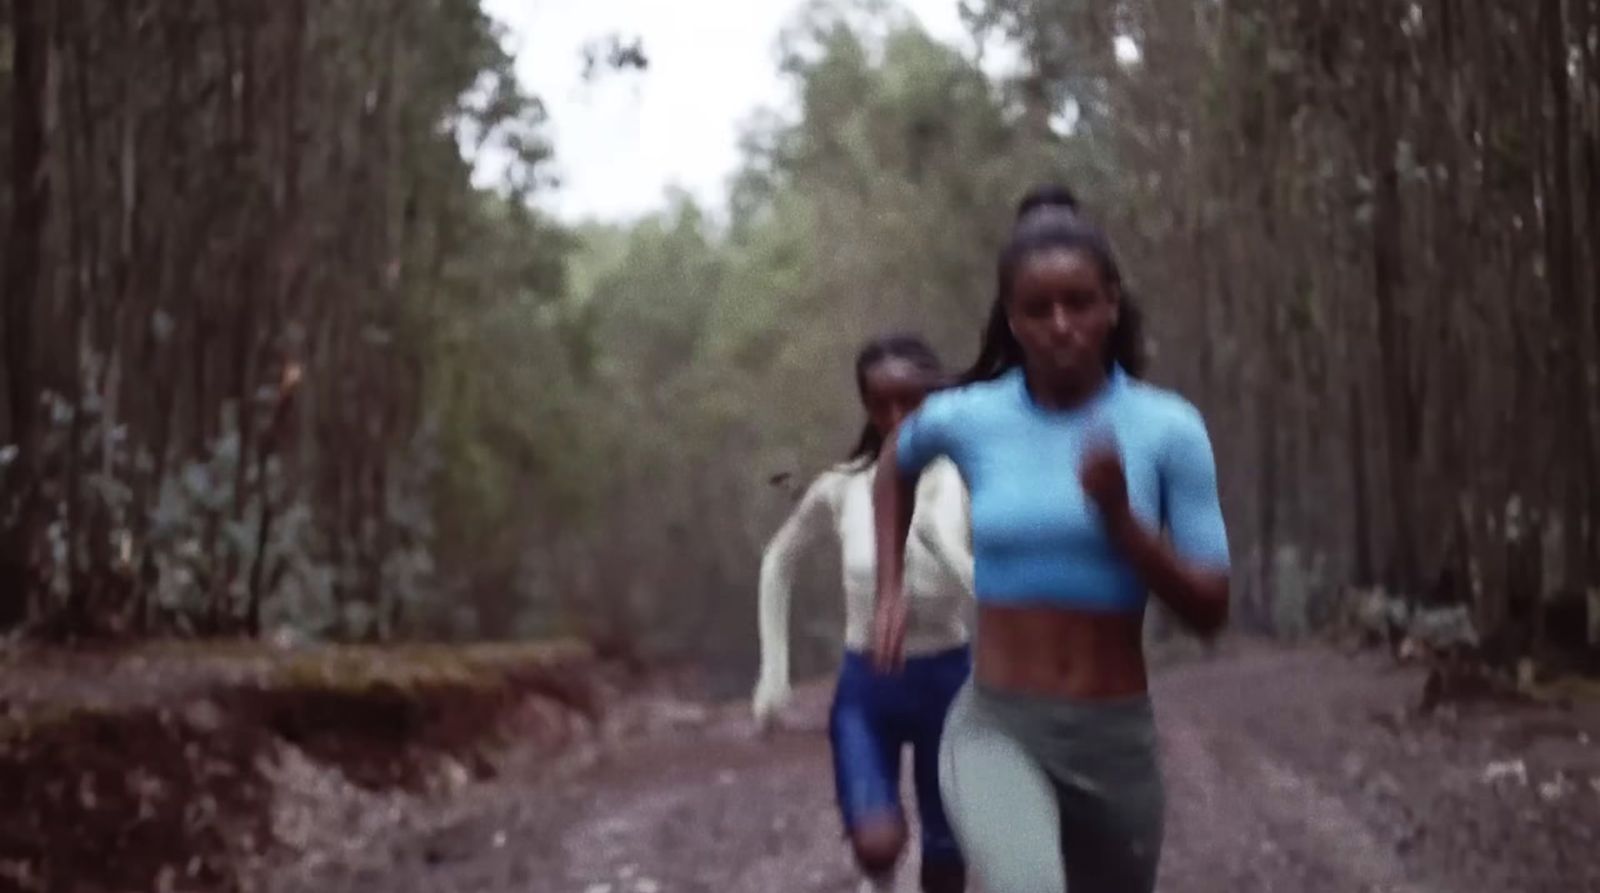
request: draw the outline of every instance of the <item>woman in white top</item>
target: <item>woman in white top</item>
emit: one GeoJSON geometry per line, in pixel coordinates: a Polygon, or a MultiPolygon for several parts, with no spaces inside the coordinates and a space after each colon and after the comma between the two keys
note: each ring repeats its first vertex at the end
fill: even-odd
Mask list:
{"type": "Polygon", "coordinates": [[[922,842],[921,887],[929,893],[958,893],[965,888],[965,867],[944,813],[937,779],[937,754],[946,712],[970,671],[967,618],[973,586],[973,562],[968,531],[966,490],[950,462],[932,464],[921,477],[905,560],[909,612],[904,671],[890,676],[874,672],[869,654],[875,587],[875,549],[872,486],[874,465],[886,435],[917,406],[942,374],[937,356],[920,338],[896,334],[867,343],[856,359],[857,385],[869,419],[849,461],[818,476],[766,549],[761,570],[759,601],[761,672],[752,703],[757,722],[765,727],[789,696],[788,619],[794,560],[826,531],[836,538],[841,551],[846,612],[845,653],[830,716],[830,735],[840,816],[869,885],[887,886],[908,835],[899,795],[901,750],[910,744],[922,842]]]}

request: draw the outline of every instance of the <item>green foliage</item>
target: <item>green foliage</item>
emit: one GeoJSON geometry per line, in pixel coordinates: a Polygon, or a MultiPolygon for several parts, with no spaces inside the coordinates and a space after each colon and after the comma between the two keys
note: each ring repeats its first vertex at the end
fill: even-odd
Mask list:
{"type": "MultiPolygon", "coordinates": [[[[46,630],[221,633],[287,625],[315,634],[372,638],[428,630],[432,613],[492,565],[516,567],[530,513],[562,511],[576,499],[563,486],[583,449],[571,395],[589,330],[565,298],[566,232],[532,209],[529,198],[545,185],[544,107],[519,84],[499,29],[476,1],[195,5],[133,0],[115,9],[63,3],[47,25],[58,86],[46,153],[51,186],[46,214],[30,222],[45,243],[39,287],[13,297],[31,310],[40,346],[37,364],[6,363],[4,374],[41,397],[39,435],[24,437],[27,405],[0,414],[0,603],[46,630]],[[472,158],[489,149],[507,161],[493,190],[474,187],[472,158]]],[[[490,586],[493,600],[514,602],[518,593],[490,586]]]]}
{"type": "MultiPolygon", "coordinates": [[[[843,459],[863,423],[851,370],[859,342],[889,329],[919,330],[941,348],[952,369],[969,362],[992,289],[992,257],[1018,195],[1041,171],[1072,167],[1072,145],[1041,146],[1021,136],[1004,97],[970,59],[930,38],[885,4],[814,4],[785,35],[782,66],[800,102],[792,119],[766,112],[752,119],[745,136],[746,163],[736,177],[725,223],[680,195],[661,211],[625,228],[587,226],[570,264],[571,306],[589,327],[593,377],[575,381],[587,449],[571,476],[582,510],[563,515],[562,529],[535,541],[537,587],[534,614],[578,632],[730,661],[751,646],[757,562],[764,542],[809,476],[843,459]],[[769,483],[780,472],[797,478],[785,488],[769,483]]],[[[813,661],[836,653],[836,587],[826,575],[814,578],[797,615],[813,661]]]]}

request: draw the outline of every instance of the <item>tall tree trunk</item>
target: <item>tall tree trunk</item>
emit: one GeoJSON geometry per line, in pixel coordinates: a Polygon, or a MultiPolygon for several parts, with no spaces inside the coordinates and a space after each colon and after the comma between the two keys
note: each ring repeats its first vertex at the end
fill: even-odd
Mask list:
{"type": "MultiPolygon", "coordinates": [[[[1410,595],[1416,593],[1420,582],[1413,454],[1417,407],[1413,406],[1409,349],[1405,316],[1399,305],[1403,286],[1401,257],[1402,211],[1396,162],[1396,109],[1391,107],[1392,95],[1387,68],[1390,61],[1386,40],[1378,42],[1383,49],[1371,70],[1371,128],[1368,160],[1375,188],[1373,223],[1371,227],[1372,284],[1378,324],[1379,347],[1384,378],[1385,431],[1394,527],[1394,547],[1390,559],[1389,583],[1396,591],[1410,595]]],[[[1389,25],[1379,23],[1380,32],[1389,25]]]]}
{"type": "Polygon", "coordinates": [[[1546,199],[1544,203],[1546,263],[1553,312],[1566,323],[1556,326],[1562,374],[1553,387],[1566,395],[1568,419],[1567,453],[1561,465],[1567,471],[1561,517],[1563,552],[1561,567],[1547,570],[1558,575],[1570,586],[1580,582],[1586,557],[1584,519],[1590,482],[1586,480],[1591,446],[1587,393],[1588,358],[1585,350],[1588,304],[1577,295],[1575,279],[1573,192],[1571,159],[1571,98],[1568,70],[1569,55],[1561,0],[1542,0],[1540,18],[1551,125],[1547,140],[1546,199]]]}
{"type": "MultiPolygon", "coordinates": [[[[1588,416],[1591,438],[1587,459],[1589,490],[1588,518],[1589,528],[1587,575],[1589,587],[1600,593],[1600,441],[1600,385],[1600,310],[1592,299],[1583,302],[1589,317],[1589,364],[1586,374],[1590,377],[1588,416]]],[[[1593,90],[1590,130],[1585,139],[1589,190],[1588,198],[1590,247],[1588,261],[1590,270],[1589,295],[1600,293],[1600,83],[1596,83],[1593,90]]],[[[1596,80],[1600,81],[1600,53],[1590,59],[1596,80]]],[[[1600,628],[1600,618],[1596,618],[1596,628],[1600,628]]]]}
{"type": "Polygon", "coordinates": [[[1351,534],[1354,545],[1354,582],[1360,586],[1370,585],[1376,579],[1372,548],[1369,499],[1370,489],[1367,453],[1366,425],[1359,381],[1353,377],[1348,389],[1350,427],[1348,439],[1353,495],[1353,526],[1351,534]]]}
{"type": "Polygon", "coordinates": [[[14,626],[26,619],[28,599],[38,584],[34,555],[43,524],[43,507],[37,487],[40,468],[38,418],[39,377],[34,346],[36,315],[44,300],[41,273],[50,206],[51,187],[48,137],[51,39],[48,28],[47,1],[13,0],[11,8],[13,98],[12,103],[11,189],[13,200],[3,299],[9,428],[16,453],[8,470],[0,512],[15,512],[14,519],[0,534],[0,629],[14,626]]]}

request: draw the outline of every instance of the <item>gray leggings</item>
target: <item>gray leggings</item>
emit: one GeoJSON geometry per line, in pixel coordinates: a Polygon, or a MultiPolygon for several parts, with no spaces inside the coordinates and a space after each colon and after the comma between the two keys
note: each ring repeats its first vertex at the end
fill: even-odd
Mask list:
{"type": "Polygon", "coordinates": [[[969,681],[954,701],[943,733],[940,754],[940,785],[946,811],[966,859],[987,893],[1150,893],[1155,887],[1162,838],[1164,801],[1152,710],[1147,696],[1102,702],[1070,700],[993,691],[969,681]]]}

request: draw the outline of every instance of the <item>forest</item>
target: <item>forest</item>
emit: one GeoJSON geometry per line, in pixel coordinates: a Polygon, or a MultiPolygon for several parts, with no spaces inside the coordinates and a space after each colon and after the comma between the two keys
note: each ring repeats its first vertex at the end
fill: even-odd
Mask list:
{"type": "MultiPolygon", "coordinates": [[[[659,211],[629,223],[564,223],[539,208],[555,184],[545,106],[516,76],[503,28],[474,0],[8,0],[0,33],[0,289],[0,629],[31,638],[237,636],[373,642],[576,636],[618,655],[683,655],[749,669],[760,550],[807,479],[845,455],[861,420],[849,363],[861,340],[888,328],[923,332],[954,368],[969,362],[994,289],[994,257],[1018,196],[1040,180],[1067,182],[1110,230],[1149,328],[1152,376],[1202,407],[1216,447],[1235,562],[1236,626],[1293,638],[1338,622],[1361,592],[1383,591],[1411,607],[1464,605],[1494,659],[1600,651],[1600,0],[973,0],[962,6],[972,46],[941,44],[890,3],[818,0],[793,19],[774,53],[794,102],[750,117],[726,207],[672,195],[659,211]],[[973,46],[1011,47],[1019,64],[998,74],[973,46]],[[491,184],[473,177],[486,150],[509,160],[491,184]]],[[[815,667],[837,651],[837,598],[819,561],[802,634],[815,667]]],[[[649,78],[648,46],[612,53],[593,76],[649,78]]]]}

